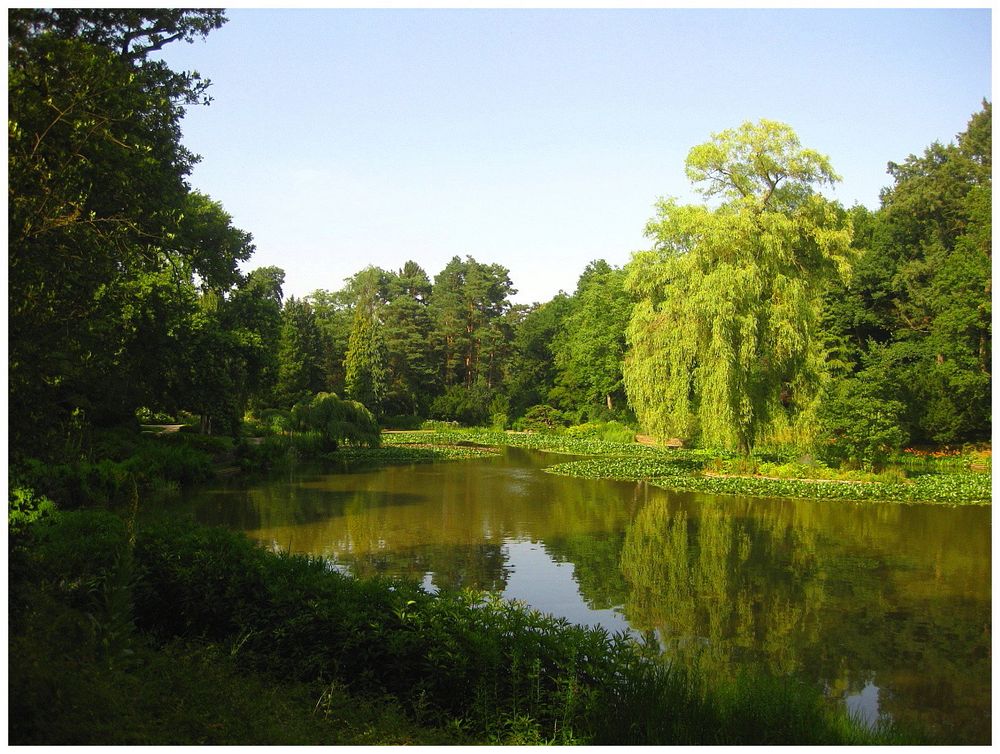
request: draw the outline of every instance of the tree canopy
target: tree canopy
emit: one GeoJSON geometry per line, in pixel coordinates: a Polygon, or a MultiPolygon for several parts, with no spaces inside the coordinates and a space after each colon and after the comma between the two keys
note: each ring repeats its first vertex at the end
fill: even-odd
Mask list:
{"type": "Polygon", "coordinates": [[[662,437],[699,438],[706,443],[735,446],[748,453],[790,400],[805,408],[815,394],[822,354],[817,336],[820,297],[827,282],[849,270],[851,229],[845,212],[815,192],[814,186],[836,178],[824,157],[799,147],[793,132],[785,125],[763,121],[718,134],[709,142],[691,150],[687,162],[689,176],[706,182],[705,195],[721,195],[728,200],[716,209],[661,200],[645,232],[655,240],[653,250],[636,254],[628,266],[627,287],[639,298],[628,329],[630,350],[625,362],[625,385],[640,422],[653,434],[662,437]]]}
{"type": "Polygon", "coordinates": [[[238,264],[252,255],[251,236],[233,227],[229,215],[214,201],[189,189],[186,179],[196,159],[180,142],[180,121],[186,106],[203,100],[207,83],[194,73],[177,73],[146,55],[172,41],[203,36],[226,20],[220,10],[13,10],[9,13],[8,77],[9,87],[8,185],[9,365],[12,444],[20,453],[43,448],[46,429],[60,434],[69,422],[115,423],[132,416],[135,408],[163,390],[162,370],[149,370],[146,365],[173,358],[173,335],[183,330],[177,324],[195,311],[192,289],[196,275],[203,287],[223,291],[239,280],[238,264]]]}
{"type": "Polygon", "coordinates": [[[289,409],[327,393],[351,398],[383,422],[430,417],[505,426],[542,415],[545,426],[606,419],[640,423],[649,434],[750,451],[776,432],[819,449],[848,449],[849,460],[869,463],[903,441],[954,443],[987,439],[991,429],[991,105],[986,101],[954,143],[937,143],[888,167],[893,184],[882,192],[880,209],[842,208],[819,193],[839,179],[827,157],[802,145],[790,126],[766,119],[720,132],[688,152],[685,169],[705,203],[685,205],[664,197],[645,230],[652,244],[620,270],[599,259],[586,266],[574,292],[530,305],[512,303],[516,290],[504,264],[454,256],[432,277],[413,259],[394,271],[365,267],[336,290],[286,298],[284,272],[275,266],[243,272],[254,251],[253,240],[213,198],[191,189],[187,181],[198,159],[180,141],[184,109],[208,102],[209,82],[193,71],[174,71],[152,54],[170,43],[200,40],[227,21],[221,9],[10,9],[9,14],[8,256],[9,400],[12,457],[78,453],[89,429],[136,423],[136,412],[197,413],[204,431],[236,433],[247,409],[289,409]]]}

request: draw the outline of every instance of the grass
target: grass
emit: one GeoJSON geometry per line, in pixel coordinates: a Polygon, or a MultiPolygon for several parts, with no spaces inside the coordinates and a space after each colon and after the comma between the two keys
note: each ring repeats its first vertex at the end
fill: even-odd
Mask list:
{"type": "Polygon", "coordinates": [[[10,648],[11,743],[19,744],[473,743],[538,744],[900,743],[917,740],[890,729],[869,731],[826,702],[819,690],[787,679],[748,675],[713,687],[670,666],[628,638],[570,624],[496,597],[468,592],[431,594],[403,581],[358,581],[332,570],[320,559],[269,553],[235,533],[175,521],[135,532],[113,514],[84,511],[48,513],[19,535],[12,553],[10,648]]]}

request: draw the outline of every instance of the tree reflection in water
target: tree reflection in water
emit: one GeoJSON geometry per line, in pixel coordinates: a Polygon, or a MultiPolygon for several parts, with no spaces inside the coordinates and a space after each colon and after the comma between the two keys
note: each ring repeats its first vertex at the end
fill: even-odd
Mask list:
{"type": "Polygon", "coordinates": [[[540,471],[553,457],[521,450],[510,450],[496,459],[341,473],[299,471],[249,485],[208,491],[171,506],[170,516],[187,506],[199,521],[237,528],[273,548],[328,557],[359,576],[400,576],[436,588],[509,589],[513,567],[521,584],[532,582],[533,607],[579,622],[598,623],[617,631],[626,622],[634,631],[656,637],[673,660],[699,669],[705,676],[730,675],[752,665],[780,674],[795,673],[826,686],[829,695],[868,715],[880,712],[947,731],[948,739],[983,743],[990,739],[990,656],[991,556],[989,508],[762,499],[672,493],[646,485],[560,477],[540,471]],[[576,592],[550,597],[549,582],[576,592]],[[538,549],[532,558],[511,542],[538,549]]]}
{"type": "Polygon", "coordinates": [[[623,608],[630,623],[640,630],[654,630],[671,660],[698,669],[706,678],[731,676],[748,665],[779,674],[795,673],[825,685],[831,697],[848,699],[858,712],[868,716],[876,709],[897,719],[943,729],[974,742],[990,740],[990,566],[989,531],[977,526],[983,511],[925,506],[868,505],[671,495],[656,490],[626,529],[620,567],[628,585],[623,608]]]}

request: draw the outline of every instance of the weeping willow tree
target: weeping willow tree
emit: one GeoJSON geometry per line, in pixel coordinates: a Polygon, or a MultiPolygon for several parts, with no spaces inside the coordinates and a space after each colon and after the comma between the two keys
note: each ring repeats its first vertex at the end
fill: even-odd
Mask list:
{"type": "Polygon", "coordinates": [[[291,419],[293,428],[300,431],[313,431],[319,433],[326,449],[335,450],[342,444],[360,447],[378,448],[381,443],[380,427],[372,413],[363,405],[356,401],[340,399],[335,393],[318,393],[310,399],[296,404],[291,411],[291,419]]]}
{"type": "Polygon", "coordinates": [[[652,250],[635,254],[627,267],[626,285],[638,299],[627,332],[629,348],[623,373],[629,400],[646,431],[657,437],[699,438],[705,444],[735,447],[748,454],[781,413],[793,403],[803,412],[817,393],[824,358],[817,334],[821,293],[830,280],[849,272],[851,226],[843,208],[817,194],[816,187],[839,180],[826,157],[802,147],[791,127],[764,119],[713,135],[712,140],[691,150],[686,161],[687,174],[704,197],[722,199],[716,206],[682,205],[668,198],[657,203],[657,216],[647,224],[646,235],[655,241],[652,250]]]}

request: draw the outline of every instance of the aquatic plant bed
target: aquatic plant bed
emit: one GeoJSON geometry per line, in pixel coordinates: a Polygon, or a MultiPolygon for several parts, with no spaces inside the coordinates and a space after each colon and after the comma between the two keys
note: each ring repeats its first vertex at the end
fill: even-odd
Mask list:
{"type": "Polygon", "coordinates": [[[718,494],[817,499],[865,500],[903,502],[921,502],[969,505],[989,505],[991,501],[991,482],[989,474],[958,474],[924,475],[904,483],[858,482],[826,480],[786,480],[746,477],[694,476],[685,477],[675,476],[650,479],[651,484],[669,489],[700,491],[718,494]]]}
{"type": "Polygon", "coordinates": [[[342,447],[328,457],[332,460],[388,464],[427,463],[450,460],[460,460],[495,456],[499,454],[499,449],[495,447],[464,446],[423,444],[408,444],[404,445],[386,445],[380,448],[342,447]]]}
{"type": "Polygon", "coordinates": [[[544,470],[549,473],[582,478],[643,481],[668,489],[743,496],[934,503],[958,505],[987,505],[991,503],[991,473],[959,472],[919,474],[904,482],[810,479],[784,479],[736,475],[717,475],[702,473],[706,463],[719,458],[733,458],[732,454],[707,449],[672,449],[629,443],[617,443],[541,433],[522,433],[481,430],[435,430],[431,431],[398,432],[382,435],[387,447],[421,449],[459,453],[453,457],[462,458],[461,452],[474,450],[468,444],[518,447],[562,454],[594,457],[555,464],[544,470]]]}
{"type": "Polygon", "coordinates": [[[473,443],[484,446],[500,446],[515,447],[567,455],[628,457],[633,458],[684,460],[697,460],[702,464],[719,456],[730,457],[729,453],[699,449],[669,449],[630,443],[611,442],[556,434],[500,431],[494,430],[470,429],[466,430],[442,430],[384,433],[382,437],[384,445],[420,445],[447,446],[463,443],[473,443]]]}
{"type": "Polygon", "coordinates": [[[545,470],[550,473],[587,478],[603,478],[633,481],[646,481],[661,488],[731,495],[816,499],[875,500],[902,502],[926,502],[960,504],[991,504],[991,478],[989,474],[973,473],[925,474],[903,483],[895,483],[829,480],[778,479],[761,477],[711,475],[700,473],[696,462],[685,460],[667,460],[619,458],[601,458],[557,464],[545,470]]]}

